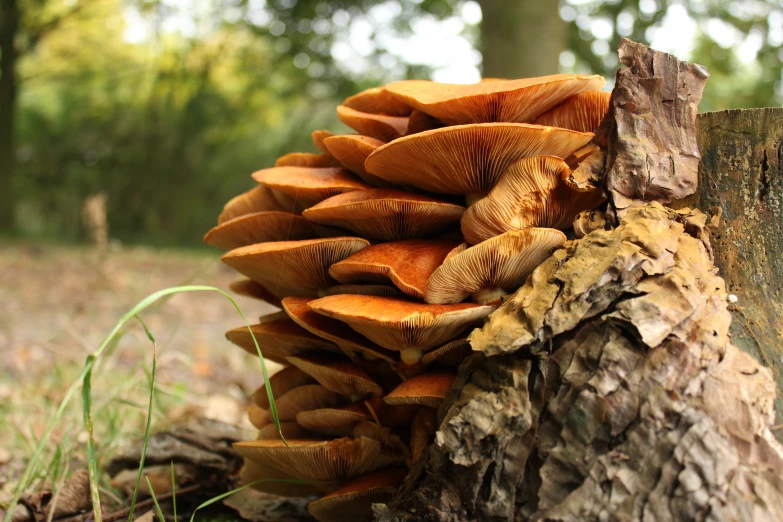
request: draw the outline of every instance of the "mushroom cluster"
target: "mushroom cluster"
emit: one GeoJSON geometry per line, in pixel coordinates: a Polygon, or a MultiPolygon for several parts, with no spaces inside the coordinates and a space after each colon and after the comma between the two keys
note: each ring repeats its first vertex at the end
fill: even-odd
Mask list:
{"type": "MultiPolygon", "coordinates": [[[[264,316],[251,329],[265,358],[285,366],[253,394],[249,417],[259,431],[257,439],[235,445],[246,461],[242,479],[265,491],[292,496],[318,495],[308,509],[321,522],[370,519],[372,503],[388,500],[436,431],[436,411],[455,379],[456,367],[471,350],[466,335],[523,283],[530,272],[564,242],[575,215],[602,202],[601,192],[583,190],[570,181],[573,169],[595,152],[589,142],[609,106],[609,93],[602,92],[602,76],[566,74],[520,80],[489,79],[473,85],[453,85],[422,81],[402,81],[367,90],[347,99],[336,109],[339,119],[359,134],[312,133],[318,153],[294,152],[279,158],[274,166],[254,173],[255,187],[228,202],[204,241],[228,251],[221,259],[245,277],[231,286],[233,291],[278,305],[283,311],[264,316]],[[274,421],[266,388],[271,390],[283,440],[274,421]]],[[[247,327],[229,330],[227,339],[255,356],[256,347],[247,327]]]]}

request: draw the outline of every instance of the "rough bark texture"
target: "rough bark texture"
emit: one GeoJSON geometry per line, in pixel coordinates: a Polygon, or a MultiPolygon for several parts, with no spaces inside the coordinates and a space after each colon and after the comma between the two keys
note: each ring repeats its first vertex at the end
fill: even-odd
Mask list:
{"type": "MultiPolygon", "coordinates": [[[[775,386],[771,370],[730,342],[731,315],[726,287],[714,263],[709,233],[718,223],[695,209],[672,210],[653,200],[671,201],[696,190],[695,91],[701,92],[706,72],[626,41],[624,63],[613,98],[613,114],[603,123],[615,133],[603,136],[609,160],[597,178],[610,194],[611,229],[604,230],[601,219],[584,217],[584,237],[571,242],[536,269],[523,287],[470,337],[476,354],[462,365],[456,384],[439,411],[440,427],[432,444],[389,506],[376,506],[378,520],[499,521],[691,521],[783,521],[783,448],[773,436],[775,386]]],[[[717,235],[718,251],[724,236],[717,235]]]]}
{"type": "Polygon", "coordinates": [[[566,27],[559,14],[559,3],[554,1],[528,0],[478,0],[482,11],[481,32],[481,48],[489,51],[483,53],[482,68],[484,77],[517,78],[555,74],[558,70],[560,53],[565,49],[566,37],[566,27]]]}
{"type": "MultiPolygon", "coordinates": [[[[729,306],[733,319],[730,331],[733,343],[754,355],[773,371],[778,391],[776,409],[778,424],[783,418],[783,402],[780,397],[783,386],[783,109],[777,108],[735,110],[701,114],[697,121],[699,144],[703,156],[699,172],[699,190],[682,204],[714,212],[719,208],[723,218],[712,239],[716,265],[726,281],[728,292],[737,296],[739,301],[729,306]]],[[[779,440],[783,440],[783,428],[774,431],[779,440]]]]}

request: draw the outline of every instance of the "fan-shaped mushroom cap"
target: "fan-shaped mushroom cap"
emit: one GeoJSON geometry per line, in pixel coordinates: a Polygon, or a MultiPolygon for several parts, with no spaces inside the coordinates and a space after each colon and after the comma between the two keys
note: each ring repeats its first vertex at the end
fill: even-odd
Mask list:
{"type": "Polygon", "coordinates": [[[280,304],[280,300],[258,283],[249,279],[240,279],[229,284],[229,289],[239,295],[261,300],[270,304],[277,306],[280,304]]]}
{"type": "Polygon", "coordinates": [[[410,464],[411,468],[421,456],[437,429],[437,409],[426,407],[422,407],[417,414],[411,426],[410,441],[410,453],[411,455],[410,464]]]}
{"type": "Polygon", "coordinates": [[[303,209],[297,208],[292,199],[282,193],[263,185],[259,185],[248,191],[236,196],[224,205],[223,209],[218,218],[218,225],[241,216],[258,212],[269,211],[297,212],[303,209]]]}
{"type": "Polygon", "coordinates": [[[250,423],[255,427],[259,429],[263,428],[266,424],[268,420],[268,411],[262,408],[255,404],[250,404],[247,409],[247,416],[250,423]]]}
{"type": "Polygon", "coordinates": [[[353,109],[342,105],[337,107],[337,114],[339,119],[346,125],[357,131],[360,134],[367,136],[386,142],[394,140],[406,134],[408,123],[408,117],[392,116],[362,112],[353,109]]]}
{"type": "Polygon", "coordinates": [[[440,406],[451,387],[456,377],[455,375],[447,373],[424,373],[404,381],[396,388],[384,398],[385,403],[393,405],[414,404],[437,408],[440,406]]]}
{"type": "Polygon", "coordinates": [[[598,127],[609,109],[611,93],[603,91],[588,91],[574,95],[536,118],[534,124],[565,128],[583,132],[594,132],[598,127]]]}
{"type": "Polygon", "coordinates": [[[315,300],[310,303],[310,307],[317,312],[345,322],[355,330],[387,349],[400,351],[402,360],[405,364],[415,364],[419,362],[423,351],[442,344],[483,320],[494,308],[489,306],[480,306],[467,303],[448,305],[431,305],[394,298],[352,295],[336,295],[315,300]]]}
{"type": "Polygon", "coordinates": [[[310,206],[334,195],[352,191],[371,188],[353,175],[347,170],[341,167],[319,168],[297,167],[275,167],[253,172],[253,178],[261,184],[284,194],[301,205],[310,206]]]}
{"type": "MultiPolygon", "coordinates": [[[[282,369],[270,377],[269,382],[273,396],[278,397],[297,387],[307,384],[314,384],[315,380],[309,375],[294,366],[290,366],[282,369]]],[[[270,405],[266,388],[266,383],[250,394],[252,401],[262,409],[268,409],[270,405]]]]}
{"type": "Polygon", "coordinates": [[[322,495],[335,489],[340,485],[340,481],[324,482],[316,482],[310,481],[306,483],[298,482],[289,474],[272,467],[259,465],[246,459],[239,476],[243,485],[258,482],[250,488],[263,492],[286,497],[305,497],[315,495],[322,495]]]}
{"type": "Polygon", "coordinates": [[[606,81],[599,75],[556,74],[555,75],[515,80],[490,80],[468,85],[459,85],[416,80],[394,82],[386,86],[387,90],[411,106],[435,117],[449,125],[458,125],[472,123],[501,122],[513,122],[526,123],[568,98],[580,92],[602,88],[606,81]]]}
{"type": "Polygon", "coordinates": [[[530,158],[524,158],[514,163],[505,171],[489,194],[469,207],[461,221],[462,233],[469,244],[476,244],[507,231],[532,227],[541,227],[563,229],[570,228],[576,215],[583,210],[595,207],[604,200],[600,190],[589,192],[580,192],[570,189],[563,180],[570,175],[571,170],[562,159],[550,156],[538,156],[530,158]]]}
{"type": "MultiPolygon", "coordinates": [[[[419,405],[390,405],[384,402],[383,398],[370,398],[364,402],[378,426],[388,427],[393,430],[403,431],[409,428],[419,408],[419,405]]],[[[364,434],[367,436],[371,436],[371,438],[378,438],[373,436],[364,434]]]]}
{"type": "Polygon", "coordinates": [[[373,470],[404,462],[404,456],[384,448],[380,442],[366,437],[356,438],[343,438],[329,441],[309,440],[296,440],[288,441],[289,447],[280,440],[248,441],[235,443],[234,447],[241,456],[262,466],[267,466],[288,472],[292,476],[303,480],[326,481],[345,480],[368,473],[373,470]]]}
{"type": "Polygon", "coordinates": [[[353,431],[352,436],[355,438],[367,437],[380,442],[383,447],[393,452],[408,456],[410,450],[397,434],[388,427],[380,425],[370,421],[360,421],[353,426],[353,431]]]}
{"type": "Polygon", "coordinates": [[[223,255],[222,261],[244,275],[260,284],[278,298],[289,296],[316,296],[319,290],[334,285],[335,281],[328,274],[328,267],[367,246],[369,242],[361,238],[349,237],[337,237],[320,239],[293,241],[283,241],[250,245],[233,250],[223,255]]]}
{"type": "Polygon", "coordinates": [[[345,351],[350,352],[357,352],[368,355],[372,358],[380,358],[392,363],[397,363],[396,353],[385,349],[359,334],[344,323],[314,312],[309,306],[309,302],[313,300],[312,298],[293,297],[286,297],[281,303],[288,316],[300,326],[315,335],[323,338],[334,343],[345,351]]]}
{"type": "Polygon", "coordinates": [[[365,170],[364,165],[366,158],[376,149],[384,144],[384,142],[368,136],[354,135],[334,135],[324,140],[324,144],[331,154],[335,158],[347,169],[356,174],[363,180],[373,186],[387,187],[391,185],[380,178],[370,174],[365,170]]]}
{"type": "Polygon", "coordinates": [[[406,136],[426,131],[440,128],[445,126],[443,122],[419,110],[414,110],[409,117],[406,132],[406,136]]]}
{"type": "MultiPolygon", "coordinates": [[[[315,434],[296,422],[289,422],[280,422],[280,430],[286,440],[293,439],[305,439],[312,438],[315,434]]],[[[260,427],[257,438],[259,440],[280,440],[280,433],[277,427],[274,423],[268,423],[260,427]]]]}
{"type": "Polygon", "coordinates": [[[376,395],[381,395],[381,387],[363,370],[349,361],[342,361],[313,355],[287,356],[287,362],[299,368],[306,373],[310,375],[323,386],[342,395],[353,397],[357,396],[376,395]]]}
{"type": "MultiPolygon", "coordinates": [[[[315,384],[307,384],[292,389],[278,397],[275,398],[275,404],[277,409],[278,417],[281,422],[294,422],[299,412],[317,409],[335,407],[345,402],[345,398],[339,394],[327,389],[321,385],[315,384]]],[[[268,414],[268,422],[272,421],[271,413],[268,414]]]]}
{"type": "Polygon", "coordinates": [[[392,297],[403,297],[404,295],[398,288],[388,285],[370,285],[346,284],[344,285],[336,285],[328,288],[322,291],[323,296],[346,294],[365,295],[392,297]]]}
{"type": "Polygon", "coordinates": [[[213,246],[228,250],[252,244],[274,241],[309,239],[316,237],[316,231],[311,222],[302,217],[292,213],[277,211],[266,211],[243,215],[224,222],[210,230],[204,237],[204,242],[213,246]]]}
{"type": "Polygon", "coordinates": [[[387,243],[382,243],[368,247],[331,266],[329,272],[332,277],[342,283],[382,283],[390,281],[402,291],[422,300],[427,282],[432,273],[440,266],[445,258],[459,243],[455,241],[443,240],[404,240],[387,243]]]}
{"type": "Polygon", "coordinates": [[[300,412],[297,416],[297,423],[301,426],[309,430],[335,436],[350,436],[353,432],[353,426],[358,422],[371,419],[371,415],[367,408],[362,402],[345,405],[341,407],[320,409],[300,412]]]}
{"type": "Polygon", "coordinates": [[[311,137],[316,147],[321,151],[325,153],[329,152],[324,143],[326,139],[334,135],[333,133],[327,130],[322,129],[311,132],[311,137]]]}
{"type": "Polygon", "coordinates": [[[318,154],[303,152],[291,152],[277,159],[275,163],[275,167],[283,167],[290,166],[316,168],[326,168],[339,166],[339,162],[329,153],[318,154]]]}
{"type": "MultiPolygon", "coordinates": [[[[262,324],[251,325],[250,327],[265,359],[285,364],[287,356],[316,351],[327,351],[336,352],[340,349],[332,343],[308,332],[289,319],[282,319],[262,324]]],[[[226,335],[227,339],[252,355],[257,356],[256,348],[248,328],[244,326],[227,331],[226,335]]]]}
{"type": "Polygon", "coordinates": [[[524,281],[528,274],[547,258],[555,248],[562,246],[566,240],[566,235],[556,229],[536,228],[527,228],[520,230],[513,230],[480,243],[448,259],[432,274],[425,291],[425,302],[439,304],[458,303],[470,295],[477,303],[495,303],[505,295],[516,290],[524,281]]]}
{"type": "Polygon", "coordinates": [[[409,116],[413,110],[410,106],[391,94],[383,87],[375,87],[360,92],[344,100],[343,105],[357,111],[373,114],[385,114],[393,116],[409,116]]]}
{"type": "Polygon", "coordinates": [[[345,228],[365,237],[386,241],[425,237],[460,219],[465,210],[462,206],[442,201],[423,195],[389,189],[371,189],[342,194],[329,198],[302,212],[305,218],[318,223],[345,228]]]}
{"type": "Polygon", "coordinates": [[[373,520],[373,514],[372,505],[376,503],[388,503],[407,474],[407,469],[398,467],[385,468],[352,480],[344,484],[330,494],[312,502],[308,506],[308,510],[313,517],[320,522],[365,522],[373,520]]]}
{"type": "Polygon", "coordinates": [[[539,155],[567,156],[590,141],[593,135],[564,129],[525,124],[503,123],[491,123],[448,127],[420,133],[402,138],[378,148],[367,159],[365,165],[367,171],[391,183],[415,186],[428,191],[451,194],[463,194],[484,193],[490,190],[504,170],[512,163],[520,158],[539,155]]]}
{"type": "Polygon", "coordinates": [[[426,366],[435,362],[452,366],[458,366],[467,356],[471,354],[471,347],[467,337],[461,337],[461,338],[450,341],[442,346],[426,353],[422,358],[421,364],[426,366]]]}

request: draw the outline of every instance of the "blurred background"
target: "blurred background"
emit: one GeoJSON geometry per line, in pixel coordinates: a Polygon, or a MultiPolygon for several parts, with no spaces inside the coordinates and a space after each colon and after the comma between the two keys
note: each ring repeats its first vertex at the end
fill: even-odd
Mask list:
{"type": "Polygon", "coordinates": [[[499,0],[1,0],[0,55],[0,237],[82,243],[90,237],[82,224],[82,206],[89,195],[104,193],[111,238],[126,244],[197,247],[225,201],[253,185],[249,173],[273,164],[275,158],[292,150],[313,151],[308,133],[319,128],[340,130],[333,108],[340,99],[363,88],[403,78],[425,78],[465,84],[485,76],[510,78],[572,71],[602,73],[611,81],[617,66],[615,47],[623,35],[707,66],[711,74],[700,110],[778,105],[782,102],[783,0],[499,0]]]}

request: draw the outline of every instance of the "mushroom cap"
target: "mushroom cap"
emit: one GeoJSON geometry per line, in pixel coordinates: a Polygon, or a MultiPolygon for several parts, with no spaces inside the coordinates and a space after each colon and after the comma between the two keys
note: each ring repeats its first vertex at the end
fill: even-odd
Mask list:
{"type": "Polygon", "coordinates": [[[411,466],[417,461],[423,453],[437,429],[437,409],[422,406],[419,410],[411,426],[410,441],[411,466]]]}
{"type": "Polygon", "coordinates": [[[324,144],[332,156],[338,160],[342,166],[359,176],[364,181],[374,186],[387,187],[391,185],[380,178],[370,174],[365,170],[364,165],[366,158],[376,149],[384,144],[384,142],[368,136],[354,135],[338,135],[332,136],[324,140],[324,144]]]}
{"type": "MultiPolygon", "coordinates": [[[[404,431],[409,428],[419,408],[419,405],[389,405],[381,398],[373,397],[365,400],[365,404],[370,412],[375,422],[379,426],[387,427],[393,430],[404,431]]],[[[367,434],[372,438],[378,438],[367,434]]]]}
{"type": "Polygon", "coordinates": [[[448,342],[442,346],[426,353],[422,358],[421,364],[426,366],[435,362],[451,366],[458,366],[466,357],[472,353],[470,342],[466,336],[448,342]]]}
{"type": "Polygon", "coordinates": [[[319,522],[368,522],[373,520],[373,514],[372,505],[376,503],[388,503],[399,486],[404,480],[407,474],[407,469],[399,467],[392,467],[378,470],[347,482],[328,495],[314,501],[308,505],[308,511],[319,522]]]}
{"type": "Polygon", "coordinates": [[[224,222],[211,229],[204,237],[204,243],[228,250],[257,243],[315,238],[317,234],[311,222],[300,216],[289,212],[275,211],[262,211],[243,215],[224,222]]]}
{"type": "Polygon", "coordinates": [[[326,388],[342,395],[351,396],[380,395],[382,391],[380,386],[363,370],[351,362],[315,355],[299,355],[286,357],[287,362],[299,368],[306,373],[310,375],[318,382],[326,388]]]}
{"type": "Polygon", "coordinates": [[[224,205],[223,209],[218,218],[218,225],[243,215],[266,211],[277,211],[292,212],[300,210],[295,207],[293,200],[286,195],[263,185],[258,185],[252,189],[236,196],[224,205]]]}
{"type": "Polygon", "coordinates": [[[383,87],[375,87],[367,89],[349,97],[344,100],[343,105],[357,111],[373,114],[384,114],[394,116],[409,116],[413,109],[397,97],[392,95],[383,87]]]}
{"type": "Polygon", "coordinates": [[[268,411],[262,408],[255,404],[250,404],[247,409],[247,416],[249,421],[252,425],[260,430],[268,423],[268,411]]]}
{"type": "Polygon", "coordinates": [[[312,298],[288,297],[282,300],[282,307],[291,319],[304,329],[317,336],[327,340],[348,351],[368,353],[375,357],[380,358],[392,363],[396,363],[397,359],[396,353],[385,349],[359,334],[344,323],[314,312],[309,306],[309,302],[313,300],[312,298]]]}
{"type": "Polygon", "coordinates": [[[307,411],[303,411],[297,414],[297,423],[308,430],[334,436],[351,436],[353,432],[353,426],[358,422],[371,419],[370,412],[362,402],[348,404],[346,406],[331,408],[325,408],[307,411]]]}
{"type": "Polygon", "coordinates": [[[253,462],[246,460],[240,472],[240,478],[243,485],[258,482],[250,488],[263,492],[285,497],[303,497],[328,493],[340,485],[339,481],[325,482],[315,482],[311,481],[306,483],[284,482],[294,480],[291,475],[274,468],[258,465],[253,462]]]}
{"type": "Polygon", "coordinates": [[[344,294],[369,295],[391,297],[402,297],[405,295],[397,288],[390,285],[370,285],[348,284],[336,285],[323,290],[321,293],[324,296],[344,294]]]}
{"type": "Polygon", "coordinates": [[[456,378],[454,374],[440,373],[424,373],[404,381],[396,388],[384,398],[385,403],[393,405],[414,404],[437,408],[441,405],[456,378]]]}
{"type": "Polygon", "coordinates": [[[361,238],[349,237],[336,237],[308,240],[271,242],[251,245],[232,250],[222,256],[222,261],[250,279],[260,284],[278,298],[290,296],[316,296],[319,289],[326,288],[336,283],[328,274],[329,266],[368,246],[369,242],[361,238]]]}
{"type": "MultiPolygon", "coordinates": [[[[327,351],[336,352],[340,349],[332,343],[308,332],[289,319],[282,319],[250,326],[265,359],[286,364],[286,356],[316,351],[327,351]]],[[[255,345],[247,327],[243,326],[228,331],[226,335],[227,339],[252,355],[257,356],[255,345]]]]}
{"type": "Polygon", "coordinates": [[[469,207],[461,221],[462,233],[469,244],[476,244],[507,231],[532,227],[541,227],[563,229],[570,228],[576,215],[583,210],[595,207],[603,201],[602,191],[581,192],[570,189],[563,180],[571,175],[571,170],[562,159],[551,156],[538,156],[519,160],[511,165],[503,174],[489,194],[469,207]]]}
{"type": "Polygon", "coordinates": [[[402,352],[407,349],[426,350],[443,344],[484,319],[494,308],[490,306],[482,306],[466,303],[447,305],[432,305],[395,298],[371,296],[349,295],[334,295],[312,301],[309,306],[317,312],[347,323],[354,329],[385,348],[402,352]]]}
{"type": "Polygon", "coordinates": [[[252,175],[255,180],[263,185],[286,195],[305,207],[313,205],[325,199],[335,195],[356,190],[366,189],[371,187],[362,182],[347,170],[341,167],[316,168],[288,166],[270,168],[257,171],[252,175]]]}
{"type": "MultiPolygon", "coordinates": [[[[269,382],[273,396],[278,397],[297,387],[307,384],[314,384],[315,380],[309,375],[294,366],[290,366],[282,369],[270,377],[269,382]]],[[[251,394],[251,400],[262,409],[268,409],[270,405],[266,388],[266,383],[251,394]]]]}
{"type": "MultiPolygon", "coordinates": [[[[307,384],[292,389],[278,397],[275,398],[275,404],[277,409],[278,417],[281,422],[294,422],[298,412],[337,406],[346,401],[344,397],[337,393],[327,389],[321,385],[315,384],[307,384]]],[[[267,421],[272,422],[271,412],[269,412],[267,421]]]]}
{"type": "MultiPolygon", "coordinates": [[[[286,440],[293,439],[303,439],[312,438],[315,434],[297,423],[298,422],[280,422],[280,430],[285,438],[286,440]]],[[[274,423],[268,423],[259,428],[257,439],[260,440],[280,440],[280,434],[277,427],[274,423]]]]}
{"type": "Polygon", "coordinates": [[[502,122],[528,122],[568,98],[580,92],[601,89],[606,81],[599,75],[557,74],[554,75],[514,80],[489,80],[467,85],[459,85],[417,80],[400,81],[387,84],[386,89],[412,107],[431,115],[449,125],[457,125],[471,123],[502,122]]]}
{"type": "Polygon", "coordinates": [[[483,193],[489,191],[509,165],[520,158],[539,155],[552,155],[564,158],[589,142],[594,135],[559,128],[515,123],[488,123],[448,127],[424,132],[402,138],[378,148],[366,159],[365,166],[367,171],[391,183],[418,187],[427,191],[451,194],[483,193]]]}
{"type": "Polygon", "coordinates": [[[358,111],[343,105],[341,105],[337,107],[338,118],[346,125],[355,130],[360,134],[367,136],[386,142],[392,141],[405,135],[408,125],[408,117],[392,116],[380,114],[375,114],[358,111]]]}
{"type": "Polygon", "coordinates": [[[329,441],[309,440],[290,440],[287,447],[282,440],[247,441],[234,443],[234,447],[241,456],[261,466],[285,471],[296,479],[331,482],[329,481],[344,480],[366,474],[373,470],[404,462],[404,456],[384,448],[380,442],[366,437],[356,439],[347,437],[329,441]]]}
{"type": "Polygon", "coordinates": [[[611,93],[604,91],[588,91],[574,95],[536,118],[534,124],[558,127],[584,132],[595,132],[609,110],[611,93]]]}
{"type": "Polygon", "coordinates": [[[405,443],[403,443],[400,437],[393,431],[389,427],[383,426],[371,421],[360,421],[353,426],[352,436],[355,438],[367,437],[380,442],[383,447],[393,452],[402,454],[408,457],[409,450],[405,443]]]}
{"type": "Polygon", "coordinates": [[[458,246],[459,242],[446,240],[404,240],[372,245],[331,266],[329,272],[332,277],[342,283],[384,283],[390,280],[394,285],[405,293],[422,300],[428,278],[442,263],[451,250],[458,246]]]}
{"type": "Polygon", "coordinates": [[[283,167],[290,166],[316,168],[320,168],[339,167],[339,163],[331,154],[327,153],[318,154],[303,152],[292,152],[282,156],[276,160],[275,167],[283,167]]]}
{"type": "Polygon", "coordinates": [[[465,209],[459,205],[438,200],[424,195],[389,189],[369,189],[338,195],[325,200],[303,212],[305,218],[318,223],[345,228],[364,237],[385,241],[426,237],[460,219],[465,209]]]}
{"type": "Polygon", "coordinates": [[[280,300],[258,283],[249,279],[241,279],[232,282],[228,285],[230,290],[239,295],[251,298],[258,299],[273,305],[279,306],[280,300]]]}
{"type": "Polygon", "coordinates": [[[406,132],[406,136],[426,131],[444,127],[444,123],[432,116],[418,110],[414,110],[409,117],[406,132]]]}
{"type": "Polygon", "coordinates": [[[515,291],[524,282],[525,278],[557,248],[565,244],[566,236],[559,230],[543,228],[528,228],[520,230],[513,230],[487,240],[447,259],[432,275],[427,284],[425,292],[425,302],[437,304],[459,303],[470,295],[484,290],[501,289],[507,292],[515,291]]]}
{"type": "Polygon", "coordinates": [[[326,139],[334,135],[333,133],[327,130],[322,129],[311,132],[311,137],[315,146],[321,151],[325,153],[329,152],[324,143],[326,139]]]}

